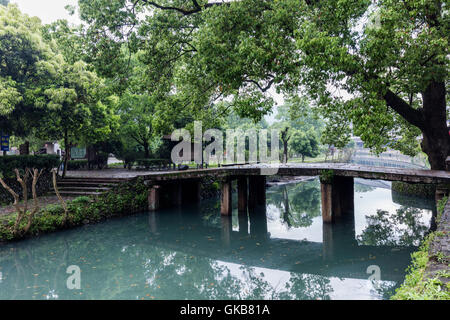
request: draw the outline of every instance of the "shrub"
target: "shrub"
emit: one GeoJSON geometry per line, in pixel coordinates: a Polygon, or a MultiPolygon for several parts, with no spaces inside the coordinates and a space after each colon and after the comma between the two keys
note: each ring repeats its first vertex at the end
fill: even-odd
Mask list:
{"type": "MultiPolygon", "coordinates": [[[[425,239],[418,251],[411,254],[412,262],[406,271],[408,272],[402,285],[396,289],[396,293],[390,298],[393,300],[450,300],[450,282],[446,285],[436,277],[431,277],[425,273],[432,257],[430,255],[430,245],[434,238],[442,235],[438,230],[429,234],[425,239]]],[[[445,206],[448,199],[444,197],[438,204],[438,215],[442,215],[445,206]]],[[[450,277],[449,270],[445,270],[439,276],[450,277]]]]}
{"type": "Polygon", "coordinates": [[[88,160],[69,160],[67,164],[67,169],[70,170],[74,170],[87,169],[88,167],[88,160]]]}
{"type": "Polygon", "coordinates": [[[136,162],[138,166],[143,167],[146,169],[155,168],[160,168],[169,167],[171,163],[171,161],[167,159],[137,159],[136,162]]]}
{"type": "Polygon", "coordinates": [[[0,157],[0,172],[3,176],[8,177],[15,177],[14,169],[24,170],[26,168],[35,168],[39,170],[43,169],[48,172],[59,165],[60,159],[58,155],[14,155],[12,156],[6,156],[0,157]]]}

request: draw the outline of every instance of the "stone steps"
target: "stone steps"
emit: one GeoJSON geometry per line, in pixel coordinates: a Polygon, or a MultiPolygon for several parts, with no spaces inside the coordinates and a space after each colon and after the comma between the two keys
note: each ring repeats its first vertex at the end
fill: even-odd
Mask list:
{"type": "Polygon", "coordinates": [[[62,179],[57,182],[58,189],[61,196],[98,196],[110,190],[121,183],[128,181],[128,179],[124,178],[102,178],[88,177],[84,178],[76,177],[68,177],[63,179],[62,179]]]}

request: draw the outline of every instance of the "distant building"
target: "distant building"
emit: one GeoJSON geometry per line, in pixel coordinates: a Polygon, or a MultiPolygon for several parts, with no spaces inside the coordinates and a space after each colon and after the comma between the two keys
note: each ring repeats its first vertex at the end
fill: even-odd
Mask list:
{"type": "Polygon", "coordinates": [[[57,155],[61,156],[62,155],[62,151],[61,147],[58,142],[46,142],[42,148],[38,151],[34,153],[37,154],[42,154],[57,155]]]}

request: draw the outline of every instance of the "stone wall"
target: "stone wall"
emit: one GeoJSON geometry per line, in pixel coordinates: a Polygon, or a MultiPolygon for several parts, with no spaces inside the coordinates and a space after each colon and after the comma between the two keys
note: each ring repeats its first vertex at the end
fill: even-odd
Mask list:
{"type": "Polygon", "coordinates": [[[450,280],[448,277],[443,277],[439,275],[440,271],[444,271],[449,272],[450,258],[450,201],[447,202],[442,213],[437,220],[437,228],[433,239],[430,244],[429,251],[429,255],[430,259],[426,269],[426,276],[432,278],[437,277],[445,284],[449,282],[450,280]]]}
{"type": "MultiPolygon", "coordinates": [[[[43,172],[38,181],[36,187],[37,192],[38,196],[44,195],[53,189],[52,176],[51,172],[43,172]]],[[[0,184],[0,205],[13,204],[14,200],[13,196],[4,188],[0,184]]],[[[19,195],[22,200],[23,192],[22,187],[16,178],[5,178],[4,180],[7,185],[12,188],[15,192],[19,194],[19,195]]],[[[30,200],[32,197],[31,189],[32,181],[31,176],[28,180],[28,196],[30,200]]]]}

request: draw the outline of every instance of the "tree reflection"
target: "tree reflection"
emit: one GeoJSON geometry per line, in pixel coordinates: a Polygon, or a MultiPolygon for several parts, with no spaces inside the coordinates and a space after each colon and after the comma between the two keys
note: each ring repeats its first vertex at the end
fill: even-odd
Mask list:
{"type": "Polygon", "coordinates": [[[282,221],[286,224],[288,228],[308,227],[312,224],[313,218],[320,216],[320,203],[321,199],[320,190],[320,184],[318,180],[314,180],[293,185],[287,185],[279,186],[277,191],[268,195],[266,203],[274,205],[280,210],[282,221]]]}
{"type": "Polygon", "coordinates": [[[376,215],[366,216],[368,224],[361,234],[356,238],[360,244],[377,246],[381,245],[390,246],[418,246],[426,233],[429,229],[429,225],[427,225],[421,221],[422,216],[422,212],[419,208],[405,207],[403,206],[399,209],[397,209],[395,214],[390,214],[389,212],[378,209],[376,215]]]}
{"type": "MultiPolygon", "coordinates": [[[[277,271],[285,274],[286,281],[282,283],[273,283],[273,276],[266,276],[266,269],[231,263],[227,263],[211,258],[206,245],[199,249],[200,244],[187,253],[178,251],[180,247],[194,246],[199,239],[205,238],[205,234],[196,234],[193,241],[181,241],[178,248],[171,248],[172,244],[159,241],[159,236],[152,233],[147,223],[148,217],[144,217],[120,221],[111,221],[102,225],[92,226],[62,233],[52,234],[37,240],[8,245],[0,248],[0,266],[3,276],[0,286],[0,299],[175,299],[325,299],[331,288],[326,277],[277,271]],[[66,286],[67,277],[66,270],[69,265],[78,265],[82,272],[81,290],[68,290],[66,286]]],[[[158,234],[170,231],[163,226],[158,229],[158,234]]],[[[172,230],[171,238],[178,238],[176,230],[172,230]]]]}
{"type": "Polygon", "coordinates": [[[357,193],[364,193],[372,191],[373,191],[377,188],[370,186],[358,183],[355,183],[354,186],[354,191],[357,193]]]}

